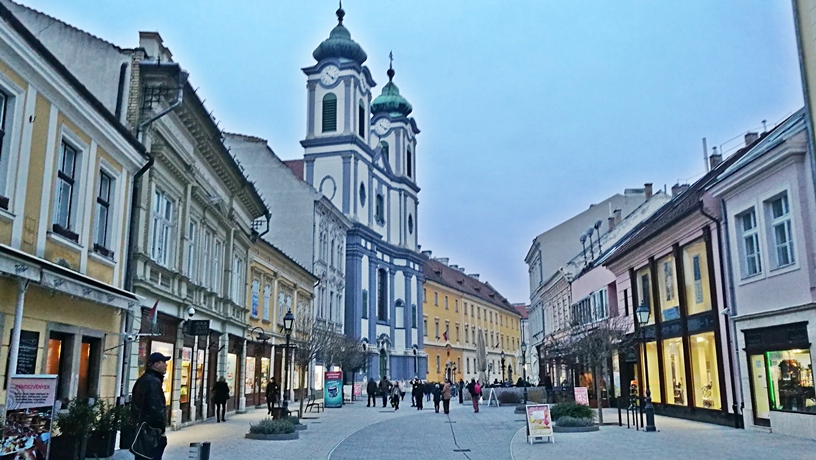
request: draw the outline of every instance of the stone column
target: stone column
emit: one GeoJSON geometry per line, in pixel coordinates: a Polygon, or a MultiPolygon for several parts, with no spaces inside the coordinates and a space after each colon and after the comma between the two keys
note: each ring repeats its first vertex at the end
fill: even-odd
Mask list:
{"type": "MultiPolygon", "coordinates": [[[[240,370],[239,374],[241,378],[241,382],[236,382],[239,398],[239,402],[237,410],[237,413],[246,413],[246,402],[245,385],[247,368],[246,370],[246,358],[247,342],[245,339],[241,341],[241,347],[240,362],[238,366],[240,370]]],[[[252,371],[254,374],[254,369],[252,371]]]]}

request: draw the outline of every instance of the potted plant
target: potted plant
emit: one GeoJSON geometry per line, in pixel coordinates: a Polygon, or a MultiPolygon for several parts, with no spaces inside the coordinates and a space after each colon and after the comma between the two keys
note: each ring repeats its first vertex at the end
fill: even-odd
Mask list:
{"type": "Polygon", "coordinates": [[[95,412],[95,419],[92,425],[87,444],[86,453],[86,457],[97,458],[112,457],[115,450],[116,433],[121,429],[123,423],[128,415],[127,406],[117,406],[107,403],[100,399],[94,406],[95,412]]]}
{"type": "Polygon", "coordinates": [[[71,460],[84,459],[87,438],[96,417],[96,413],[93,400],[86,398],[77,398],[70,401],[64,410],[57,413],[55,419],[55,426],[60,435],[52,437],[50,449],[50,460],[71,460]]]}
{"type": "Polygon", "coordinates": [[[265,418],[255,424],[251,424],[249,432],[244,437],[248,439],[265,440],[295,440],[299,438],[299,434],[295,429],[293,424],[287,420],[274,420],[270,418],[265,418]]]}
{"type": "Polygon", "coordinates": [[[595,422],[595,412],[588,406],[571,402],[565,402],[554,405],[551,409],[551,415],[552,419],[555,423],[554,428],[554,432],[579,432],[598,431],[599,427],[595,422]]]}

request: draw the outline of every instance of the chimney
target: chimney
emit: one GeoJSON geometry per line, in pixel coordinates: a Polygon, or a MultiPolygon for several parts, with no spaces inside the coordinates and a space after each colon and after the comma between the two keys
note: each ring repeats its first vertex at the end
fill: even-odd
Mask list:
{"type": "Polygon", "coordinates": [[[425,250],[421,252],[421,253],[429,258],[433,257],[432,256],[432,251],[430,250],[425,250]]]}
{"type": "Polygon", "coordinates": [[[447,266],[449,262],[449,258],[445,257],[446,258],[438,258],[434,260],[436,260],[440,263],[446,266],[447,266]]]}
{"type": "Polygon", "coordinates": [[[644,186],[645,197],[646,199],[647,200],[651,198],[653,194],[653,184],[651,183],[645,183],[644,186]]]}
{"type": "Polygon", "coordinates": [[[145,49],[148,58],[154,60],[158,60],[161,62],[172,62],[172,53],[164,46],[162,37],[160,36],[158,32],[149,32],[141,31],[139,34],[139,46],[145,49]]]}
{"type": "Polygon", "coordinates": [[[758,133],[754,132],[749,132],[744,135],[745,142],[745,146],[749,146],[759,139],[759,137],[758,133]]]}
{"type": "Polygon", "coordinates": [[[721,162],[722,164],[722,155],[717,151],[717,147],[712,147],[713,153],[709,156],[710,168],[712,170],[717,167],[721,162]]]}
{"type": "Polygon", "coordinates": [[[462,273],[465,273],[466,269],[463,267],[458,267],[457,270],[462,273]]]}
{"type": "Polygon", "coordinates": [[[608,220],[608,231],[611,231],[615,226],[615,218],[614,216],[610,216],[607,220],[608,220]]]}
{"type": "Polygon", "coordinates": [[[671,190],[672,192],[672,196],[674,197],[680,194],[689,188],[689,184],[684,184],[682,185],[678,183],[673,186],[671,190]]]}
{"type": "Polygon", "coordinates": [[[619,224],[622,220],[622,210],[620,209],[615,209],[613,212],[615,221],[615,225],[619,224]]]}
{"type": "Polygon", "coordinates": [[[450,267],[451,268],[455,270],[458,270],[458,265],[451,264],[450,267]]]}
{"type": "Polygon", "coordinates": [[[480,276],[479,274],[468,274],[469,277],[473,278],[478,281],[480,276]]]}

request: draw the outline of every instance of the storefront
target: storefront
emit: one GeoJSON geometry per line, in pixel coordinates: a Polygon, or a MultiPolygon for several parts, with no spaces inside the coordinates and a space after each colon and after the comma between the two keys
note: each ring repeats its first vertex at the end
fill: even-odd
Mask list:
{"type": "Polygon", "coordinates": [[[271,354],[272,350],[271,346],[263,342],[248,342],[247,343],[245,372],[246,376],[244,380],[246,401],[247,408],[254,407],[263,407],[266,403],[266,385],[271,377],[271,354]]]}
{"type": "MultiPolygon", "coordinates": [[[[149,309],[143,307],[140,334],[147,334],[140,337],[138,366],[140,376],[146,369],[147,358],[153,353],[160,353],[171,358],[167,363],[167,372],[162,383],[162,387],[168,407],[172,407],[173,397],[173,389],[175,362],[177,358],[176,349],[177,330],[180,321],[176,318],[157,312],[155,324],[148,318],[149,309]]],[[[168,411],[168,424],[170,421],[171,411],[168,411]]]]}
{"type": "Polygon", "coordinates": [[[742,330],[748,366],[754,425],[773,426],[772,419],[776,418],[794,420],[790,415],[807,414],[808,418],[799,422],[812,424],[816,422],[816,396],[814,392],[813,363],[806,321],[768,327],[742,330]]]}
{"type": "Polygon", "coordinates": [[[241,388],[239,390],[239,385],[243,386],[243,379],[241,373],[240,358],[241,360],[244,339],[229,334],[228,343],[228,350],[226,358],[224,377],[229,388],[230,399],[227,402],[227,411],[236,411],[239,407],[241,388]]]}

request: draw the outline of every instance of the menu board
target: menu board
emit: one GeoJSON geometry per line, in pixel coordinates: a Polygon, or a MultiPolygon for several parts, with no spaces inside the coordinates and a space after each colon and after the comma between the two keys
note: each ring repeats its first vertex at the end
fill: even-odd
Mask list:
{"type": "Polygon", "coordinates": [[[0,459],[4,460],[21,459],[47,459],[50,442],[57,383],[57,375],[27,375],[11,377],[9,381],[6,402],[2,440],[0,444],[0,459]]]}
{"type": "Polygon", "coordinates": [[[23,330],[21,330],[16,374],[34,374],[36,370],[38,350],[39,346],[39,332],[23,330]]]}
{"type": "Polygon", "coordinates": [[[526,420],[528,435],[528,442],[532,442],[536,438],[547,437],[554,441],[553,434],[552,421],[550,411],[550,406],[547,404],[539,405],[526,405],[526,420]]]}

